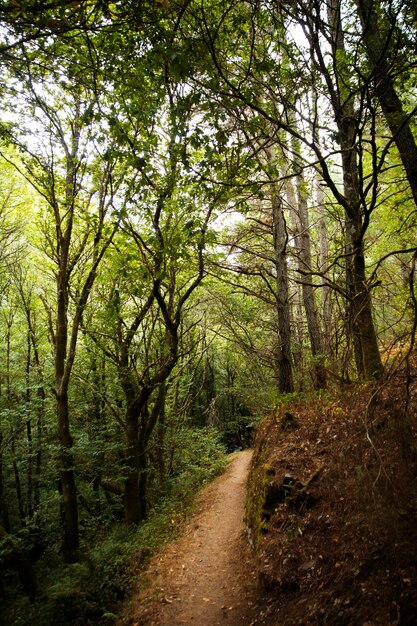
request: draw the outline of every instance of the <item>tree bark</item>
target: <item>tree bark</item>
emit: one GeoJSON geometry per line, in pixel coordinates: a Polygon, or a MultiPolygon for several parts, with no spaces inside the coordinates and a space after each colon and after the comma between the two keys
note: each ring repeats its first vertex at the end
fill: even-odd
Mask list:
{"type": "MultiPolygon", "coordinates": [[[[329,256],[329,243],[328,234],[326,226],[325,201],[323,189],[319,180],[317,183],[316,193],[318,214],[318,222],[320,257],[320,271],[323,272],[328,264],[329,256]]],[[[332,313],[331,302],[331,290],[326,283],[324,276],[321,280],[322,302],[322,315],[324,328],[329,329],[331,328],[332,313]]],[[[327,352],[331,351],[331,344],[328,338],[327,341],[327,352]]]]}
{"type": "Polygon", "coordinates": [[[287,259],[287,244],[288,236],[282,201],[277,190],[273,188],[271,192],[271,199],[273,226],[273,233],[275,260],[276,280],[277,291],[276,295],[279,341],[277,361],[278,377],[278,387],[280,393],[292,393],[294,388],[292,368],[290,310],[287,259]]]}
{"type": "Polygon", "coordinates": [[[73,441],[70,432],[68,396],[69,373],[66,369],[67,359],[68,319],[68,276],[67,272],[70,235],[69,232],[61,244],[60,268],[57,277],[57,312],[55,338],[55,385],[58,438],[60,446],[59,461],[60,490],[63,500],[63,538],[62,551],[65,562],[75,562],[78,557],[79,540],[78,519],[78,507],[76,485],[74,471],[74,462],[72,452],[73,441]]]}
{"type": "MultiPolygon", "coordinates": [[[[20,522],[23,527],[24,521],[24,507],[19,470],[16,459],[16,442],[15,437],[14,426],[12,423],[11,427],[12,431],[11,438],[11,442],[12,462],[14,479],[20,522]]],[[[6,395],[8,407],[11,408],[12,404],[11,387],[11,373],[10,369],[11,365],[11,331],[14,317],[11,313],[6,320],[7,325],[6,342],[6,395]]]]}
{"type": "MultiPolygon", "coordinates": [[[[324,345],[318,317],[315,293],[312,283],[312,278],[308,274],[312,269],[312,262],[309,219],[307,200],[306,185],[302,168],[296,164],[297,169],[296,178],[298,217],[299,226],[297,236],[298,248],[298,266],[301,276],[307,274],[307,279],[301,278],[303,302],[306,316],[312,357],[313,357],[313,380],[314,388],[317,390],[326,388],[327,380],[326,371],[324,361],[324,345]]],[[[293,140],[294,154],[300,154],[300,146],[298,141],[293,140]]]]}
{"type": "Polygon", "coordinates": [[[46,395],[44,387],[44,381],[42,373],[38,347],[32,323],[32,319],[29,309],[27,310],[28,320],[28,325],[33,349],[34,361],[38,374],[39,380],[39,384],[37,392],[39,406],[37,408],[36,431],[36,447],[34,476],[33,497],[33,503],[35,512],[39,509],[40,503],[40,491],[42,460],[42,425],[43,421],[46,395]]]}
{"type": "Polygon", "coordinates": [[[148,484],[148,456],[147,449],[149,441],[164,407],[165,391],[165,379],[158,387],[158,391],[154,406],[151,412],[148,411],[148,402],[154,387],[150,386],[140,390],[130,379],[131,373],[124,371],[123,388],[127,405],[125,419],[126,445],[125,458],[127,473],[124,488],[124,504],[125,522],[129,525],[137,525],[146,519],[148,510],[147,488],[148,484]]]}
{"type": "Polygon", "coordinates": [[[126,443],[125,461],[127,474],[124,485],[124,511],[125,521],[127,525],[133,525],[138,524],[144,519],[142,515],[143,512],[139,498],[139,479],[141,468],[140,464],[139,439],[139,408],[135,402],[134,396],[130,398],[130,403],[127,397],[125,388],[125,393],[126,401],[129,403],[126,409],[125,423],[126,443]]]}
{"type": "Polygon", "coordinates": [[[31,392],[30,387],[31,354],[31,340],[30,331],[28,328],[27,339],[26,370],[26,393],[27,415],[26,428],[28,449],[27,468],[27,514],[30,519],[33,515],[33,448],[32,423],[30,413],[31,392]]]}
{"type": "Polygon", "coordinates": [[[158,391],[158,398],[156,402],[159,402],[159,410],[157,436],[158,439],[157,452],[158,476],[160,489],[164,489],[166,478],[165,442],[166,434],[166,415],[165,411],[166,393],[166,383],[162,382],[158,391]]]}
{"type": "Polygon", "coordinates": [[[57,405],[58,437],[60,445],[59,462],[60,488],[63,500],[63,536],[62,551],[65,562],[69,563],[74,562],[78,559],[79,538],[78,525],[78,507],[76,486],[74,470],[74,462],[72,451],[73,440],[70,434],[69,423],[69,416],[68,399],[67,390],[58,394],[56,399],[57,405]]]}
{"type": "Polygon", "coordinates": [[[33,358],[33,364],[37,372],[38,380],[37,396],[38,400],[36,410],[36,436],[34,436],[34,429],[30,420],[28,422],[27,430],[29,449],[30,451],[28,465],[28,491],[29,515],[31,515],[39,509],[40,503],[40,486],[42,463],[42,426],[44,411],[44,405],[46,396],[38,346],[35,329],[36,324],[31,306],[32,302],[32,290],[28,289],[21,275],[18,286],[26,319],[28,331],[27,364],[27,389],[26,398],[27,402],[31,402],[30,383],[30,377],[33,358]]]}
{"type": "Polygon", "coordinates": [[[383,371],[372,314],[371,297],[366,277],[364,257],[364,233],[361,209],[363,209],[359,183],[360,178],[355,146],[357,122],[349,76],[346,72],[343,61],[346,55],[340,12],[339,0],[330,0],[328,7],[329,26],[332,37],[333,56],[336,69],[337,88],[332,97],[336,124],[339,132],[343,173],[344,195],[347,203],[346,216],[346,225],[347,291],[349,299],[348,318],[351,322],[356,364],[359,375],[367,380],[371,380],[381,375],[383,371]]]}
{"type": "Polygon", "coordinates": [[[378,21],[378,7],[381,2],[374,0],[355,0],[363,29],[363,40],[368,58],[374,75],[375,92],[403,164],[416,206],[417,206],[417,145],[410,126],[410,118],[404,110],[403,105],[396,91],[393,78],[390,72],[387,56],[390,40],[396,27],[392,24],[387,39],[383,39],[378,21]]]}

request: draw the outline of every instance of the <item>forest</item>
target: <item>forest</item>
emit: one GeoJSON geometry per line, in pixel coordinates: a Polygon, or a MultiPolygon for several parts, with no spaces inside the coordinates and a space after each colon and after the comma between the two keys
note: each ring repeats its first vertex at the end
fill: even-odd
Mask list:
{"type": "Polygon", "coordinates": [[[139,561],[176,526],[198,487],[225,467],[226,453],[248,446],[259,419],[288,398],[322,398],[337,388],[381,383],[401,363],[410,373],[417,326],[416,262],[417,182],[417,7],[413,0],[74,0],[0,0],[0,584],[2,609],[14,625],[34,624],[109,624],[129,585],[124,563],[135,548],[139,561]]]}

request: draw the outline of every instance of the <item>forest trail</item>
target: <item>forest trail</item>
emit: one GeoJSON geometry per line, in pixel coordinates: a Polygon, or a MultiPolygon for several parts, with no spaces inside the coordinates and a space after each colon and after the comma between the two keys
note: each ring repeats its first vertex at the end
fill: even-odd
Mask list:
{"type": "Polygon", "coordinates": [[[256,606],[256,577],[254,561],[247,541],[243,519],[246,482],[252,451],[246,450],[234,454],[225,473],[204,489],[200,495],[198,512],[192,517],[180,539],[170,544],[160,553],[153,558],[147,571],[149,586],[134,597],[128,614],[118,626],[171,626],[190,624],[195,626],[242,625],[249,626],[257,613],[256,606]]]}

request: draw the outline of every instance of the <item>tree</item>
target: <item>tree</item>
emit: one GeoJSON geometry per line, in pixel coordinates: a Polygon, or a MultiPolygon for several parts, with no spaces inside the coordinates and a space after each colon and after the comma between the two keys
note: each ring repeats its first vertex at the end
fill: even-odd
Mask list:
{"type": "Polygon", "coordinates": [[[147,516],[147,449],[158,420],[163,417],[165,385],[179,358],[181,327],[188,302],[205,277],[205,256],[209,238],[209,226],[216,204],[221,199],[198,182],[188,165],[192,160],[192,135],[188,125],[193,102],[186,94],[176,93],[169,83],[165,98],[152,111],[155,131],[149,138],[140,118],[128,116],[134,102],[126,97],[125,106],[113,124],[131,168],[127,182],[128,195],[122,213],[123,237],[116,240],[115,245],[128,251],[129,263],[122,257],[124,269],[120,267],[117,273],[119,277],[108,292],[108,337],[113,337],[113,341],[100,341],[100,336],[92,330],[91,334],[116,369],[124,406],[125,460],[124,501],[125,517],[127,524],[137,524],[147,516]]]}
{"type": "MultiPolygon", "coordinates": [[[[362,123],[349,113],[353,105],[353,88],[349,88],[341,19],[335,8],[331,9],[331,22],[324,19],[319,3],[306,4],[299,2],[294,5],[283,4],[276,8],[251,9],[240,5],[223,14],[208,10],[193,18],[206,44],[217,77],[215,82],[198,76],[199,84],[203,83],[208,91],[215,92],[228,112],[232,102],[237,115],[243,110],[251,110],[256,117],[264,119],[269,125],[270,136],[276,141],[280,133],[287,133],[306,148],[302,160],[305,168],[310,164],[317,169],[336,199],[347,212],[347,248],[344,253],[349,262],[347,298],[352,308],[351,319],[355,329],[357,365],[359,373],[370,379],[381,374],[382,369],[373,321],[370,291],[366,278],[363,249],[366,230],[374,206],[365,203],[366,191],[359,188],[356,140],[362,123]],[[333,174],[327,146],[316,139],[320,116],[319,109],[308,105],[307,119],[301,103],[312,91],[320,90],[323,85],[327,88],[337,130],[332,136],[340,146],[338,150],[343,165],[345,186],[342,193],[337,178],[333,174]],[[310,49],[303,42],[298,47],[282,38],[274,39],[274,33],[280,33],[293,22],[303,26],[310,49]],[[325,39],[330,43],[333,64],[330,71],[324,57],[325,39]],[[297,86],[297,101],[286,96],[290,81],[297,86]],[[240,26],[231,38],[231,27],[236,21],[240,26]],[[277,92],[273,85],[285,85],[284,89],[277,92]],[[300,126],[293,124],[296,118],[300,126]]],[[[363,121],[367,118],[362,107],[363,121]]]]}
{"type": "Polygon", "coordinates": [[[386,121],[398,150],[416,206],[417,204],[417,144],[411,128],[411,122],[416,113],[415,107],[409,114],[405,111],[395,83],[399,76],[407,75],[413,61],[408,58],[403,60],[399,54],[404,46],[408,53],[414,54],[415,42],[413,47],[412,36],[403,32],[400,23],[405,21],[405,16],[401,13],[408,8],[400,4],[397,9],[392,3],[374,2],[367,0],[357,0],[356,4],[363,30],[363,42],[369,61],[371,69],[368,79],[373,93],[379,102],[386,121]]]}
{"type": "MultiPolygon", "coordinates": [[[[14,180],[9,171],[6,175],[9,179],[9,185],[3,171],[1,178],[0,203],[0,297],[3,304],[10,286],[10,276],[13,272],[13,268],[19,260],[20,254],[21,234],[22,234],[20,226],[13,214],[14,203],[17,202],[13,186],[10,182],[14,180]]],[[[11,529],[11,524],[9,514],[9,510],[5,493],[3,462],[3,426],[0,419],[0,513],[5,532],[9,533],[11,529]]],[[[6,364],[10,362],[10,331],[5,334],[9,338],[6,364]]],[[[9,380],[6,372],[4,372],[4,379],[9,380]]]]}
{"type": "Polygon", "coordinates": [[[280,393],[290,393],[294,391],[294,387],[292,371],[291,342],[290,311],[288,278],[287,263],[287,254],[288,232],[284,214],[284,209],[282,197],[277,186],[272,184],[271,197],[273,234],[273,239],[275,260],[276,282],[276,295],[279,338],[280,345],[278,351],[278,386],[280,393]]]}
{"type": "MultiPolygon", "coordinates": [[[[64,513],[63,555],[66,561],[76,560],[79,542],[78,535],[78,507],[73,463],[68,400],[68,390],[75,357],[80,324],[101,261],[117,230],[117,221],[109,220],[114,196],[113,161],[104,158],[97,149],[92,159],[93,135],[92,114],[94,103],[85,92],[74,90],[70,92],[63,76],[60,88],[50,83],[47,76],[34,75],[28,63],[26,76],[22,76],[21,113],[25,114],[32,109],[32,122],[39,125],[40,142],[35,146],[29,141],[30,131],[22,125],[18,133],[8,132],[8,138],[21,152],[21,162],[13,160],[14,164],[44,200],[48,217],[44,233],[45,241],[44,250],[52,263],[56,285],[55,305],[45,302],[51,325],[51,338],[54,348],[55,370],[55,389],[58,435],[60,446],[60,489],[62,493],[64,513]],[[42,144],[44,137],[49,145],[47,152],[42,144]]],[[[3,150],[3,157],[10,162],[8,155],[3,150]]]]}
{"type": "MultiPolygon", "coordinates": [[[[312,260],[311,231],[309,220],[308,200],[312,201],[312,194],[309,194],[302,163],[295,161],[293,165],[296,175],[295,181],[296,187],[296,199],[293,194],[291,181],[288,182],[287,191],[289,202],[296,214],[295,235],[295,244],[297,248],[298,270],[301,276],[301,285],[303,301],[306,317],[312,357],[314,362],[313,367],[313,382],[316,389],[326,388],[326,371],[324,363],[325,353],[323,339],[319,321],[315,293],[315,286],[312,282],[311,274],[313,265],[312,260]]],[[[292,152],[296,159],[301,153],[301,146],[298,140],[293,139],[292,152]]]]}

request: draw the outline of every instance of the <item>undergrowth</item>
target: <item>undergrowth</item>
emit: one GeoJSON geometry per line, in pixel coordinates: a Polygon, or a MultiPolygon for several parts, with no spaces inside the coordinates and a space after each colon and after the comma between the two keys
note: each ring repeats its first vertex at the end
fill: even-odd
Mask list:
{"type": "Polygon", "coordinates": [[[64,567],[55,550],[44,556],[38,567],[39,584],[42,590],[32,602],[26,597],[13,594],[16,600],[11,599],[13,587],[17,587],[17,582],[11,581],[8,599],[0,608],[3,623],[13,626],[48,626],[55,624],[62,626],[87,626],[94,625],[109,626],[116,621],[116,614],[143,570],[149,557],[175,536],[181,528],[185,518],[192,508],[197,491],[202,485],[224,470],[228,460],[224,448],[220,442],[218,433],[211,429],[199,431],[186,433],[184,442],[175,464],[175,475],[169,478],[165,496],[155,503],[146,521],[136,528],[127,528],[120,523],[96,540],[89,549],[85,549],[79,562],[64,567]]]}

